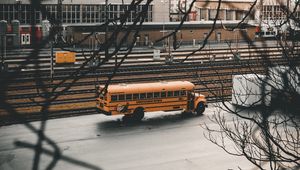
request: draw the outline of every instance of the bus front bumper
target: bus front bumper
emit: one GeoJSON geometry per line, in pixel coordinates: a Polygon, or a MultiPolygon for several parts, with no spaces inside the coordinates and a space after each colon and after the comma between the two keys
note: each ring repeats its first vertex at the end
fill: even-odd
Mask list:
{"type": "Polygon", "coordinates": [[[108,115],[108,116],[112,115],[111,112],[107,112],[98,108],[96,108],[96,111],[101,114],[108,115]]]}

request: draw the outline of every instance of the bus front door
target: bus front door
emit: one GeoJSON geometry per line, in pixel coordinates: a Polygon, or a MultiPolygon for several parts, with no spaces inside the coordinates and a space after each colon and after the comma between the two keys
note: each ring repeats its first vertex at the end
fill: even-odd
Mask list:
{"type": "Polygon", "coordinates": [[[193,110],[194,108],[194,94],[190,92],[188,92],[188,97],[187,95],[188,99],[188,110],[193,110]]]}

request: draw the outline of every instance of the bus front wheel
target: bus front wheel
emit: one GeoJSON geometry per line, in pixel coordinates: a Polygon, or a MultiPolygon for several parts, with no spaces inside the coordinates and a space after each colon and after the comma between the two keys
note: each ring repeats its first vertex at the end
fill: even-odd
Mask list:
{"type": "Polygon", "coordinates": [[[139,107],[135,109],[133,113],[133,116],[135,120],[139,121],[143,119],[144,115],[144,108],[140,107],[139,107]]]}
{"type": "Polygon", "coordinates": [[[200,115],[202,115],[205,110],[205,106],[203,102],[199,102],[201,103],[198,103],[196,110],[196,114],[199,116],[200,115]]]}

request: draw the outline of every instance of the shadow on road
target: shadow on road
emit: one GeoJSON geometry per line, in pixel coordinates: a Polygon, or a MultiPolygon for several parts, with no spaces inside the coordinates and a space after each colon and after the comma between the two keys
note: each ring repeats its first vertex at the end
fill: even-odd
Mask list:
{"type": "Polygon", "coordinates": [[[155,128],[166,127],[171,126],[169,127],[177,126],[181,126],[189,122],[194,121],[197,119],[202,119],[207,116],[204,115],[200,116],[188,115],[184,115],[180,113],[176,113],[176,114],[155,115],[147,116],[141,121],[125,120],[127,119],[119,118],[114,120],[110,120],[98,123],[98,129],[99,131],[112,132],[129,131],[133,129],[146,129],[150,130],[155,128]]]}

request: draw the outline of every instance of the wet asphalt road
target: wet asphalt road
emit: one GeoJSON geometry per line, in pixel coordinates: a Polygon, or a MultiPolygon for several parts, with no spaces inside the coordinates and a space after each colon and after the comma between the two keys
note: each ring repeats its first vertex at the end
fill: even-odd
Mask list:
{"type": "MultiPolygon", "coordinates": [[[[207,140],[203,135],[207,132],[201,127],[205,122],[211,127],[218,127],[208,119],[214,112],[214,108],[211,104],[202,117],[184,117],[178,112],[166,112],[146,113],[145,117],[142,122],[138,123],[123,122],[121,116],[116,116],[110,117],[103,115],[91,115],[50,120],[46,122],[46,141],[42,142],[43,149],[39,152],[33,148],[38,142],[37,133],[32,131],[40,128],[42,122],[34,122],[27,126],[21,125],[15,125],[0,127],[0,170],[30,170],[34,166],[38,166],[38,169],[52,169],[65,170],[69,169],[76,170],[86,169],[123,170],[219,170],[238,169],[249,170],[254,167],[244,157],[234,157],[227,154],[221,149],[207,140]],[[35,157],[36,153],[41,153],[39,157],[35,157]]],[[[230,119],[230,114],[225,116],[230,119]]]]}

